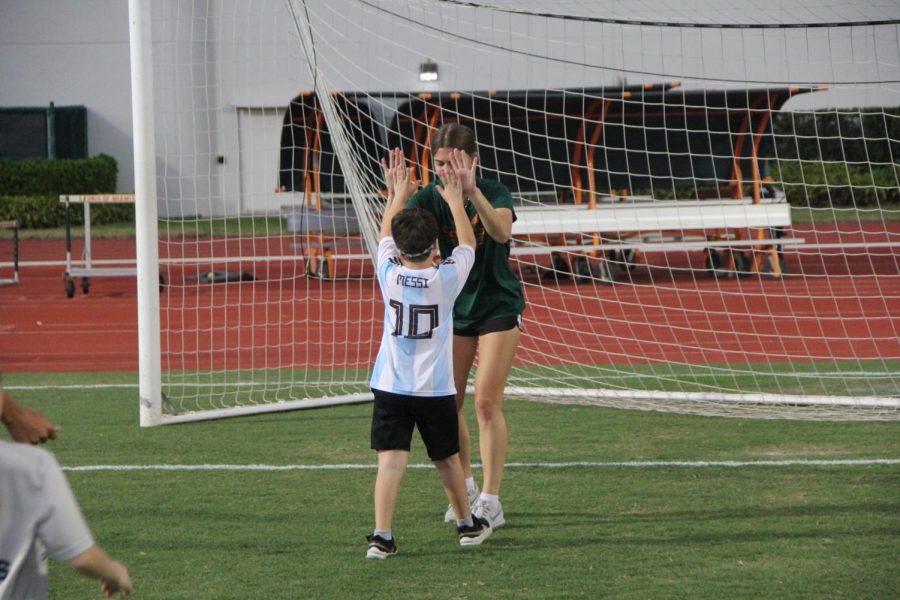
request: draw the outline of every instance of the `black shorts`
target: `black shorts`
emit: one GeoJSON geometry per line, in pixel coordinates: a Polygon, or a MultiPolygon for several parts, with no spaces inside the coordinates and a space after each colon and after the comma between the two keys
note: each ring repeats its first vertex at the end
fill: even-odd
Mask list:
{"type": "Polygon", "coordinates": [[[375,450],[410,450],[413,427],[417,426],[429,456],[432,461],[442,460],[459,452],[459,430],[455,395],[435,397],[416,397],[396,394],[372,389],[375,397],[371,429],[371,448],[375,450]]]}
{"type": "Polygon", "coordinates": [[[470,337],[479,337],[482,335],[495,332],[507,331],[516,327],[522,330],[522,325],[521,314],[516,316],[502,317],[494,319],[490,319],[470,327],[462,329],[454,328],[453,332],[455,336],[470,337]]]}

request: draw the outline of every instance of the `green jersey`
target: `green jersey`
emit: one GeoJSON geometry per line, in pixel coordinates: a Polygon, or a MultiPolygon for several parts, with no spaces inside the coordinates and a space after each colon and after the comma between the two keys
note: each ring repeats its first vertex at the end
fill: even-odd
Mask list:
{"type": "MultiPolygon", "coordinates": [[[[469,201],[465,208],[473,227],[476,239],[476,249],[474,265],[454,305],[454,327],[458,329],[468,329],[491,319],[516,316],[524,312],[525,302],[521,284],[514,274],[509,264],[510,244],[497,242],[487,234],[473,205],[469,201]]],[[[407,206],[418,206],[434,214],[439,224],[439,244],[441,256],[448,257],[458,244],[457,232],[451,212],[443,199],[435,188],[437,181],[429,184],[411,197],[407,206]]],[[[512,197],[507,187],[499,181],[480,179],[475,184],[493,207],[513,209],[512,197]]],[[[517,219],[513,210],[513,221],[517,219]]]]}

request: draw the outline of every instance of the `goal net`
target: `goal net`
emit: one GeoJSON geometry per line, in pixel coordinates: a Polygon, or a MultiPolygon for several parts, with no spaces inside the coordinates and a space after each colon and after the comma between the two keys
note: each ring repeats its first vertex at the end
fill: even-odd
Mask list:
{"type": "Polygon", "coordinates": [[[379,160],[393,147],[402,147],[423,183],[434,179],[430,134],[444,122],[461,122],[476,132],[481,177],[500,180],[511,190],[516,209],[510,255],[525,292],[524,330],[507,390],[509,397],[711,415],[815,419],[897,419],[900,395],[900,9],[883,3],[655,1],[637,3],[560,1],[314,0],[169,0],[153,4],[151,21],[159,264],[165,287],[159,295],[160,373],[157,423],[368,400],[368,379],[382,331],[384,312],[371,264],[384,197],[379,160]]]}

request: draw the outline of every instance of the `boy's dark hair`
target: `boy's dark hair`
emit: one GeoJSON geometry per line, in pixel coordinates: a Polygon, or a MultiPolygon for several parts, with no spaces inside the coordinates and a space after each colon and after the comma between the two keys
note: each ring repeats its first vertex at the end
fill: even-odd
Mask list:
{"type": "Polygon", "coordinates": [[[432,249],[438,234],[438,224],[433,214],[419,207],[403,208],[391,219],[391,232],[398,249],[407,260],[420,260],[426,257],[432,249]]]}

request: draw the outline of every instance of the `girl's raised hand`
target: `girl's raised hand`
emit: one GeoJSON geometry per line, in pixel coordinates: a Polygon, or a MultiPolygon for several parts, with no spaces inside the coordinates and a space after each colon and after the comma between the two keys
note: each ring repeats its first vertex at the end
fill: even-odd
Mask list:
{"type": "Polygon", "coordinates": [[[451,169],[459,179],[463,191],[466,196],[475,193],[476,183],[477,155],[472,156],[470,165],[466,167],[465,154],[463,151],[453,148],[450,153],[449,161],[451,169]]]}

